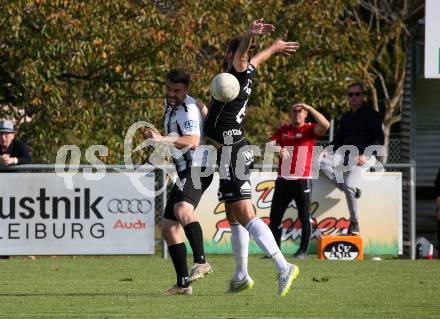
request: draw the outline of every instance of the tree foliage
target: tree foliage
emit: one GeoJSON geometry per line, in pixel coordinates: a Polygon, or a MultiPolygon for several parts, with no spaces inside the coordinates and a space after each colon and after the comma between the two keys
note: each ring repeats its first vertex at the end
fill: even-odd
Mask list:
{"type": "Polygon", "coordinates": [[[424,13],[424,0],[398,0],[380,1],[376,0],[366,1],[361,0],[354,6],[348,9],[348,13],[358,30],[357,34],[363,58],[356,61],[356,65],[360,78],[367,86],[370,91],[372,106],[383,114],[383,120],[385,136],[385,146],[388,147],[391,129],[392,125],[399,122],[401,118],[401,109],[403,98],[404,83],[406,76],[406,59],[411,39],[411,28],[424,13]]]}
{"type": "MultiPolygon", "coordinates": [[[[375,36],[381,36],[381,31],[372,36],[360,11],[359,1],[318,0],[284,1],[211,0],[152,1],[128,0],[100,1],[37,0],[31,1],[18,0],[0,3],[0,106],[0,117],[14,117],[20,124],[20,134],[32,148],[35,161],[42,163],[54,162],[58,148],[66,144],[77,144],[83,152],[92,144],[102,144],[109,148],[108,163],[122,163],[124,134],[132,122],[146,120],[161,128],[164,76],[173,67],[187,67],[193,74],[192,95],[208,104],[210,97],[208,89],[211,78],[220,71],[225,47],[229,38],[242,33],[251,20],[262,17],[276,25],[276,34],[258,39],[258,49],[262,49],[279,36],[300,42],[300,50],[292,57],[275,56],[258,70],[246,123],[251,143],[262,144],[267,140],[280,122],[285,121],[288,106],[297,101],[303,101],[337,117],[346,109],[345,88],[347,77],[367,79],[374,90],[377,79],[381,79],[368,63],[378,52],[373,50],[375,36]]],[[[391,65],[393,57],[381,56],[385,65],[391,65]]],[[[386,81],[396,81],[390,68],[386,81]]],[[[134,158],[140,163],[143,155],[135,154],[134,158]]],[[[405,61],[399,59],[400,67],[405,61]]]]}

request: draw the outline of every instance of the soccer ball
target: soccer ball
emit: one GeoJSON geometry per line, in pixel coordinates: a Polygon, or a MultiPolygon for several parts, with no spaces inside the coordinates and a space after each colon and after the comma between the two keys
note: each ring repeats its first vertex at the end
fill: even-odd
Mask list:
{"type": "Polygon", "coordinates": [[[213,97],[217,100],[223,102],[229,102],[233,100],[238,96],[240,89],[240,85],[236,77],[229,73],[221,73],[216,75],[211,82],[210,87],[210,91],[213,97]]]}

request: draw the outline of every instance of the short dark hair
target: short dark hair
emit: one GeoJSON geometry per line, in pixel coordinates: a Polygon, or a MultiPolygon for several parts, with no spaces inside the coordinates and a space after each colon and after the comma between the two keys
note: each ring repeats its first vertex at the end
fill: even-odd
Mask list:
{"type": "Polygon", "coordinates": [[[350,84],[347,87],[347,91],[352,87],[356,86],[360,87],[361,91],[364,92],[364,85],[360,82],[354,82],[350,84]]]}
{"type": "Polygon", "coordinates": [[[191,75],[189,71],[183,68],[177,68],[172,70],[166,75],[166,77],[167,81],[175,83],[182,83],[186,85],[187,86],[189,86],[191,82],[191,75]]]}

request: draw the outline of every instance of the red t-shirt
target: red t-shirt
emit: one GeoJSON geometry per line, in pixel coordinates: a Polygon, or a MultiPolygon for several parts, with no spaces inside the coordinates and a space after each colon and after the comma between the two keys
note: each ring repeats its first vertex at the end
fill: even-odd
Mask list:
{"type": "Polygon", "coordinates": [[[271,140],[276,142],[280,147],[286,147],[289,151],[289,157],[285,159],[280,159],[278,166],[278,176],[288,179],[307,179],[311,178],[313,149],[314,146],[318,137],[314,131],[316,124],[306,123],[300,127],[295,127],[291,125],[284,125],[279,128],[276,133],[272,136],[271,140]]]}

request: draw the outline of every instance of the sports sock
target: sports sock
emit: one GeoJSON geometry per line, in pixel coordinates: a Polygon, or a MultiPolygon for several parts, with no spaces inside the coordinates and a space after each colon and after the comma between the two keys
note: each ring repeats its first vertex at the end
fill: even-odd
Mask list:
{"type": "Polygon", "coordinates": [[[184,231],[186,236],[193,251],[193,255],[194,263],[198,263],[201,264],[206,263],[204,252],[203,235],[202,229],[199,222],[193,222],[184,226],[184,231]]]}
{"type": "Polygon", "coordinates": [[[235,269],[233,279],[237,281],[241,280],[248,275],[248,255],[249,235],[248,231],[244,227],[238,223],[233,223],[235,224],[230,224],[231,232],[231,242],[233,254],[235,261],[235,269]]]}
{"type": "Polygon", "coordinates": [[[272,233],[269,228],[261,219],[256,217],[249,222],[245,227],[249,233],[256,242],[259,247],[263,250],[268,257],[270,257],[276,268],[279,274],[287,269],[288,264],[280,250],[274,238],[272,233]]]}
{"type": "Polygon", "coordinates": [[[168,246],[168,250],[170,255],[176,272],[177,280],[177,286],[182,287],[188,287],[187,281],[188,275],[188,271],[186,257],[187,252],[186,247],[184,243],[179,243],[174,245],[168,246]]]}

